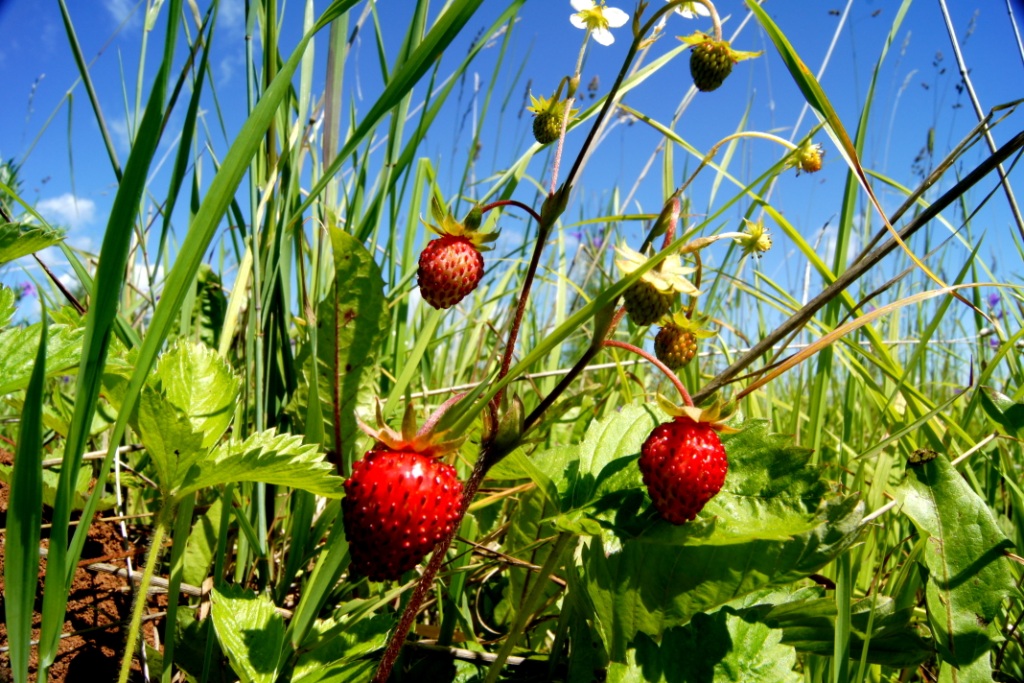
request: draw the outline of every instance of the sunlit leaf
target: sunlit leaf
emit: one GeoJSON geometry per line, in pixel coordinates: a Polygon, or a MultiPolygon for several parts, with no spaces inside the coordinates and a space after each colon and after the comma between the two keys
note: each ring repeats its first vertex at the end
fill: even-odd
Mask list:
{"type": "Polygon", "coordinates": [[[981,404],[987,415],[993,420],[1003,427],[1006,431],[1019,437],[1024,436],[1024,404],[1015,401],[1004,394],[990,387],[981,387],[979,393],[981,404]]]}
{"type": "Polygon", "coordinates": [[[384,647],[389,630],[394,627],[394,619],[387,615],[378,615],[373,617],[350,621],[318,620],[301,646],[302,653],[297,660],[291,679],[294,683],[307,683],[366,680],[376,662],[360,659],[384,647]]]}
{"type": "Polygon", "coordinates": [[[196,461],[206,457],[209,450],[203,446],[203,435],[194,428],[192,422],[179,410],[155,390],[147,386],[138,400],[136,427],[143,445],[152,459],[162,493],[167,496],[196,461]]]}
{"type": "Polygon", "coordinates": [[[908,469],[906,478],[895,492],[904,512],[921,534],[928,536],[923,561],[929,572],[926,588],[928,615],[940,656],[945,661],[957,666],[965,666],[985,658],[999,634],[993,622],[1000,613],[1002,600],[1011,595],[1018,595],[1009,559],[1003,555],[1012,545],[999,528],[991,510],[943,455],[908,469]]]}
{"type": "Polygon", "coordinates": [[[326,497],[341,497],[343,493],[343,479],[335,475],[334,470],[315,446],[303,444],[302,437],[286,434],[278,434],[272,429],[250,435],[243,443],[223,444],[207,457],[196,463],[186,472],[179,471],[179,479],[176,483],[175,494],[178,498],[201,488],[234,482],[262,482],[303,489],[326,497]]]}
{"type": "Polygon", "coordinates": [[[240,382],[225,361],[212,348],[199,344],[184,342],[178,342],[162,355],[157,364],[149,383],[157,388],[170,404],[182,412],[201,435],[203,447],[209,448],[218,442],[233,418],[240,382]]]}
{"type": "Polygon", "coordinates": [[[0,328],[9,324],[16,310],[15,299],[15,294],[13,290],[1,284],[0,285],[0,328]]]}
{"type": "MultiPolygon", "coordinates": [[[[25,327],[19,327],[7,329],[0,332],[0,349],[4,349],[0,356],[0,395],[23,389],[27,386],[34,364],[34,356],[41,330],[41,322],[25,327]]],[[[50,326],[47,336],[47,376],[65,374],[77,368],[81,355],[84,330],[55,324],[50,326]]]]}
{"type": "Polygon", "coordinates": [[[60,242],[65,237],[59,231],[39,226],[27,226],[14,223],[0,223],[0,265],[39,251],[60,242]]]}
{"type": "Polygon", "coordinates": [[[274,604],[266,596],[258,595],[239,586],[225,586],[221,589],[213,588],[211,614],[216,636],[234,671],[244,683],[272,683],[277,679],[284,647],[286,626],[282,617],[276,613],[274,604]]]}

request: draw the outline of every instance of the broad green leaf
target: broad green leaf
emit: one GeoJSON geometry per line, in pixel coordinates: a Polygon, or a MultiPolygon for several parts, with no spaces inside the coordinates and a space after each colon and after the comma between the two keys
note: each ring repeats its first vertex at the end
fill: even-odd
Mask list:
{"type": "Polygon", "coordinates": [[[301,437],[288,434],[278,434],[271,429],[251,435],[242,443],[222,444],[208,457],[196,463],[186,472],[179,471],[180,479],[176,483],[175,497],[179,497],[202,488],[234,482],[261,482],[303,489],[322,496],[336,498],[343,496],[343,479],[333,474],[334,470],[315,446],[303,444],[301,437]]]}
{"type": "Polygon", "coordinates": [[[685,625],[696,613],[710,611],[734,599],[766,587],[788,583],[816,571],[843,552],[856,540],[862,527],[863,505],[854,497],[826,500],[813,517],[798,525],[788,515],[782,523],[772,518],[743,520],[754,528],[740,535],[727,530],[720,535],[716,524],[708,537],[714,542],[682,546],[673,534],[653,534],[624,541],[617,550],[617,537],[605,537],[610,543],[608,550],[595,541],[583,553],[585,584],[612,659],[623,662],[626,648],[638,632],[657,638],[669,627],[685,625]],[[757,538],[760,529],[765,531],[765,539],[757,538]]]}
{"type": "MultiPolygon", "coordinates": [[[[340,455],[340,462],[351,463],[358,430],[356,421],[357,407],[370,405],[373,399],[376,353],[388,319],[383,280],[379,268],[370,253],[357,240],[340,229],[332,228],[330,232],[334,257],[334,281],[317,308],[318,391],[327,433],[327,447],[340,455]]],[[[299,357],[301,362],[310,363],[307,348],[305,357],[299,357]]],[[[307,369],[307,378],[313,374],[307,369]]]]}
{"type": "Polygon", "coordinates": [[[1007,396],[990,387],[981,387],[979,394],[982,406],[988,416],[1004,428],[1008,433],[1020,437],[1024,436],[1024,404],[1016,402],[1007,396]]]}
{"type": "Polygon", "coordinates": [[[679,681],[694,681],[721,683],[799,683],[804,677],[793,671],[797,661],[795,649],[780,642],[782,633],[758,622],[749,622],[726,608],[712,614],[698,613],[687,626],[669,629],[663,635],[659,644],[646,635],[639,635],[633,649],[628,650],[626,663],[613,662],[608,669],[608,683],[675,683],[679,681]]]}
{"type": "Polygon", "coordinates": [[[13,290],[1,284],[0,285],[0,328],[9,324],[16,310],[15,301],[15,294],[13,290]]]}
{"type": "MultiPolygon", "coordinates": [[[[559,496],[562,512],[584,507],[593,503],[602,496],[641,486],[642,481],[634,460],[642,444],[653,428],[668,418],[658,408],[628,405],[601,420],[596,421],[589,426],[582,442],[576,445],[550,449],[529,458],[529,464],[537,468],[553,485],[559,496]]],[[[509,463],[506,469],[490,476],[496,478],[503,474],[525,474],[536,481],[543,478],[531,473],[527,463],[509,463]]]]}
{"type": "Polygon", "coordinates": [[[155,390],[146,386],[138,402],[136,423],[142,444],[150,455],[157,475],[156,479],[164,496],[169,495],[184,477],[194,463],[207,456],[209,449],[203,446],[203,435],[194,428],[192,422],[177,408],[155,390]]]}
{"type": "Polygon", "coordinates": [[[208,449],[218,442],[233,419],[240,383],[226,362],[212,348],[198,344],[179,341],[158,360],[153,377],[147,382],[156,387],[167,401],[183,413],[202,436],[202,446],[208,449]]]}
{"type": "Polygon", "coordinates": [[[1008,559],[1003,554],[1013,545],[1000,530],[990,509],[945,457],[941,456],[908,469],[906,478],[895,492],[904,513],[913,522],[919,533],[928,537],[923,560],[929,572],[926,588],[926,600],[930,622],[941,659],[956,666],[966,666],[986,656],[999,634],[992,621],[1000,614],[1002,601],[1009,596],[1018,594],[1008,559]]]}
{"type": "Polygon", "coordinates": [[[64,239],[64,235],[54,229],[37,226],[27,226],[14,223],[0,223],[0,266],[23,256],[29,255],[56,244],[64,239]]]}
{"type": "Polygon", "coordinates": [[[183,568],[182,581],[194,585],[201,585],[208,575],[217,543],[217,535],[220,524],[223,507],[223,499],[219,496],[204,514],[197,516],[188,539],[183,559],[183,568]]]}
{"type": "Polygon", "coordinates": [[[360,660],[365,656],[384,647],[389,630],[394,627],[394,619],[387,615],[381,615],[355,620],[318,620],[300,648],[302,652],[296,663],[291,679],[295,683],[306,683],[366,680],[356,675],[366,671],[365,664],[375,665],[375,661],[360,660]]]}
{"type": "MultiPolygon", "coordinates": [[[[26,327],[5,329],[0,334],[0,349],[4,349],[0,356],[0,395],[24,389],[27,385],[34,365],[34,357],[40,334],[41,322],[26,327]]],[[[81,357],[84,329],[55,324],[48,328],[46,350],[47,360],[46,369],[48,377],[68,373],[76,369],[81,357]]]]}
{"type": "MultiPolygon", "coordinates": [[[[855,602],[851,608],[850,658],[859,661],[866,643],[868,648],[866,662],[898,668],[916,667],[934,655],[934,647],[926,629],[911,624],[913,608],[896,609],[895,602],[891,597],[878,595],[855,602]],[[871,632],[867,633],[870,620],[871,632]]],[[[835,636],[836,601],[832,598],[810,598],[790,601],[771,608],[755,618],[771,627],[782,630],[782,642],[794,646],[798,651],[827,656],[833,656],[835,636]]]]}
{"type": "Polygon", "coordinates": [[[213,588],[211,615],[216,636],[234,671],[244,683],[273,683],[278,675],[284,648],[286,627],[283,618],[276,613],[274,604],[266,596],[258,595],[239,586],[225,586],[221,589],[213,588]]]}

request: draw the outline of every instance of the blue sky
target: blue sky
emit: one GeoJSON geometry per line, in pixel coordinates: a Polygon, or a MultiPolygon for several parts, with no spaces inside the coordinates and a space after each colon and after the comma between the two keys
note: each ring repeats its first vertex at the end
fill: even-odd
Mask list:
{"type": "MultiPolygon", "coordinates": [[[[85,250],[98,249],[116,184],[86,94],[79,83],[56,2],[0,0],[0,69],[4,83],[4,106],[0,108],[0,155],[22,164],[23,195],[47,218],[67,228],[70,243],[85,250]]],[[[917,160],[933,128],[935,162],[977,123],[968,98],[959,90],[956,64],[936,1],[917,0],[911,7],[881,72],[863,161],[870,168],[912,186],[917,160]]],[[[702,151],[747,120],[747,127],[799,138],[816,125],[792,81],[764,33],[747,16],[740,0],[723,0],[717,5],[737,50],[765,50],[764,58],[739,64],[722,89],[694,96],[674,129],[702,151]]],[[[899,3],[889,0],[855,0],[849,4],[841,0],[771,0],[764,5],[814,73],[831,54],[820,82],[852,134],[856,125],[872,70],[899,3]]],[[[529,143],[529,114],[522,114],[528,82],[534,94],[549,94],[561,77],[571,72],[583,33],[569,25],[569,0],[527,0],[514,29],[512,46],[494,85],[496,93],[476,174],[482,178],[516,158],[529,143]]],[[[69,8],[122,164],[127,156],[134,108],[144,7],[130,0],[70,0],[69,8]]],[[[572,215],[601,216],[615,187],[625,197],[641,176],[626,212],[658,212],[662,194],[658,160],[648,176],[642,174],[660,138],[643,124],[622,122],[612,127],[582,177],[572,215]]],[[[1003,0],[953,1],[948,4],[983,109],[1024,97],[1024,68],[1003,0]]],[[[806,238],[828,248],[828,227],[837,215],[846,167],[825,136],[826,168],[815,176],[786,174],[775,189],[774,201],[806,238]]],[[[215,79],[230,136],[244,121],[244,2],[223,0],[213,58],[215,79]]],[[[458,178],[469,142],[463,123],[474,105],[474,82],[487,91],[498,49],[485,50],[448,115],[431,131],[423,151],[435,161],[441,183],[458,178]]],[[[685,54],[626,98],[625,104],[667,124],[691,87],[685,54]]],[[[1012,224],[1003,196],[997,193],[974,221],[974,229],[987,233],[982,255],[1004,279],[1021,271],[1010,239],[1012,224]]],[[[367,110],[380,84],[374,41],[358,39],[346,79],[357,107],[367,110]]],[[[584,85],[596,77],[603,89],[611,83],[627,48],[624,28],[610,47],[592,45],[583,72],[584,85]]],[[[757,140],[741,147],[732,171],[750,179],[777,159],[782,149],[757,140]]],[[[408,0],[379,0],[381,27],[389,49],[397,49],[410,7],[408,0]]],[[[472,37],[504,9],[504,1],[489,0],[445,57],[452,65],[462,58],[472,37]]],[[[666,35],[652,47],[649,60],[677,46],[674,36],[711,28],[708,21],[671,18],[666,35]]],[[[788,272],[785,243],[761,268],[785,286],[800,287],[802,272],[788,272]]],[[[287,2],[283,45],[295,44],[301,24],[302,2],[287,2]]],[[[158,188],[175,150],[173,131],[161,145],[154,182],[158,188]]],[[[163,14],[151,38],[144,73],[153,76],[165,18],[163,14]]],[[[713,178],[707,174],[693,188],[694,211],[705,212],[713,178]]],[[[0,273],[3,282],[22,281],[35,264],[26,260],[0,273]]],[[[1018,113],[995,130],[996,142],[1004,142],[1023,127],[1018,113]]],[[[208,120],[213,145],[222,154],[227,145],[212,114],[208,120]]],[[[988,153],[980,146],[963,159],[965,172],[988,153]]],[[[570,136],[566,149],[571,158],[585,135],[582,130],[570,136]]],[[[697,163],[676,150],[677,174],[697,163]]],[[[547,156],[539,155],[530,171],[543,178],[547,156]]],[[[720,228],[734,230],[743,209],[737,209],[720,228]]],[[[891,210],[900,197],[882,190],[883,203],[891,210]]],[[[58,272],[65,272],[57,254],[46,254],[58,272]]],[[[1019,25],[1024,19],[1024,2],[1013,5],[1019,25]]],[[[1010,176],[1024,196],[1021,169],[1010,176]]],[[[978,199],[994,185],[991,178],[973,196],[978,199]]],[[[611,0],[610,4],[631,11],[633,3],[611,0]]]]}

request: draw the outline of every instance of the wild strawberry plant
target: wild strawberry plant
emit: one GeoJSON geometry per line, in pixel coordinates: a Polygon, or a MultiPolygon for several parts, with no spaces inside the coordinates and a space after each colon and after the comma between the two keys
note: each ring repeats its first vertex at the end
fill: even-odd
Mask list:
{"type": "MultiPolygon", "coordinates": [[[[0,262],[9,263],[58,244],[78,275],[77,292],[55,277],[37,321],[12,324],[20,294],[0,286],[0,386],[18,426],[0,476],[10,488],[4,548],[5,615],[12,679],[43,677],[58,657],[69,588],[98,512],[141,519],[148,546],[126,620],[118,676],[204,681],[522,680],[615,681],[1024,680],[1019,543],[1023,542],[1019,332],[977,296],[975,249],[950,286],[907,241],[1024,145],[1018,134],[937,196],[925,194],[987,129],[979,126],[914,191],[863,165],[864,127],[852,135],[784,31],[757,2],[643,1],[630,11],[588,0],[549,10],[581,44],[576,61],[528,99],[534,145],[481,181],[468,161],[461,182],[444,161],[419,157],[425,137],[483,50],[508,48],[523,1],[511,1],[446,77],[440,60],[481,10],[482,0],[449,1],[430,23],[429,2],[417,2],[398,58],[387,66],[378,96],[343,129],[344,71],[356,35],[379,27],[376,3],[336,0],[317,14],[309,1],[297,43],[285,50],[276,3],[247,3],[247,25],[259,33],[262,63],[249,50],[246,74],[253,92],[242,127],[216,159],[210,181],[192,144],[200,134],[218,5],[153,4],[146,31],[165,21],[163,50],[125,167],[107,144],[118,185],[97,263],[83,262],[26,200],[13,172],[3,175],[0,262]],[[799,140],[741,126],[699,151],[675,128],[631,107],[626,98],[657,71],[689,72],[693,94],[738,87],[736,72],[769,56],[732,47],[757,45],[752,28],[724,37],[725,11],[758,29],[820,124],[799,140]],[[597,211],[583,196],[585,168],[617,116],[644,122],[665,144],[662,200],[629,231],[625,205],[597,211]],[[782,178],[823,172],[823,143],[830,140],[843,181],[842,246],[828,265],[771,196],[782,178]],[[997,348],[980,373],[981,389],[945,393],[921,378],[952,367],[926,350],[935,330],[961,327],[957,306],[998,329],[997,348]],[[784,243],[823,276],[820,294],[801,298],[756,271],[756,259],[784,243]],[[183,139],[166,187],[155,192],[157,151],[180,114],[183,139]],[[884,227],[859,257],[847,259],[858,200],[884,227]],[[584,63],[618,41],[627,44],[619,71],[584,86],[584,63]],[[600,250],[581,243],[574,258],[565,239],[575,215],[607,225],[600,250]],[[767,166],[728,170],[736,145],[770,142],[781,151],[767,166]],[[886,344],[900,330],[897,312],[915,310],[918,344],[908,359],[886,344]],[[883,289],[854,287],[894,251],[908,266],[883,289]],[[140,635],[156,578],[168,591],[156,641],[140,635]],[[904,192],[907,202],[886,214],[874,178],[904,192]],[[170,229],[187,180],[191,201],[183,240],[170,229]],[[326,71],[320,93],[313,82],[319,45],[326,45],[326,71]],[[39,565],[43,512],[51,523],[45,571],[39,565]],[[146,197],[161,197],[162,222],[146,220],[146,197]],[[169,269],[158,292],[148,252],[169,269]],[[669,149],[694,156],[680,178],[669,149]],[[123,287],[140,266],[150,289],[123,287]],[[899,282],[922,290],[877,298],[899,282]],[[729,345],[753,333],[759,339],[743,352],[729,345]],[[511,226],[523,226],[520,246],[509,246],[511,226]],[[571,256],[587,267],[585,278],[566,265],[571,256]],[[701,26],[666,48],[690,21],[701,26]]],[[[81,54],[72,16],[61,2],[69,44],[81,54]]],[[[908,1],[895,17],[879,66],[906,14],[908,1]]],[[[79,59],[91,98],[96,85],[79,59]]]]}

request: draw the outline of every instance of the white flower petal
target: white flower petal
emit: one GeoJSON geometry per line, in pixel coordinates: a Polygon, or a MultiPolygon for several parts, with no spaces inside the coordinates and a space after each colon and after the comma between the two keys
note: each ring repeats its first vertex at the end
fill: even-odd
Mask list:
{"type": "Polygon", "coordinates": [[[614,37],[611,32],[604,28],[596,28],[592,31],[592,35],[595,41],[604,46],[608,46],[614,43],[614,37]]]}
{"type": "Polygon", "coordinates": [[[677,7],[675,11],[684,18],[689,19],[700,17],[706,17],[710,16],[710,12],[708,8],[701,3],[693,2],[687,2],[677,7]]]}
{"type": "Polygon", "coordinates": [[[628,14],[619,8],[609,7],[605,7],[603,10],[603,15],[607,22],[610,28],[617,28],[624,25],[630,18],[628,14]]]}
{"type": "Polygon", "coordinates": [[[593,9],[595,5],[593,0],[570,0],[572,6],[577,12],[593,9]]]}
{"type": "Polygon", "coordinates": [[[575,27],[581,29],[587,29],[587,25],[585,21],[577,14],[570,15],[570,23],[575,27]]]}

